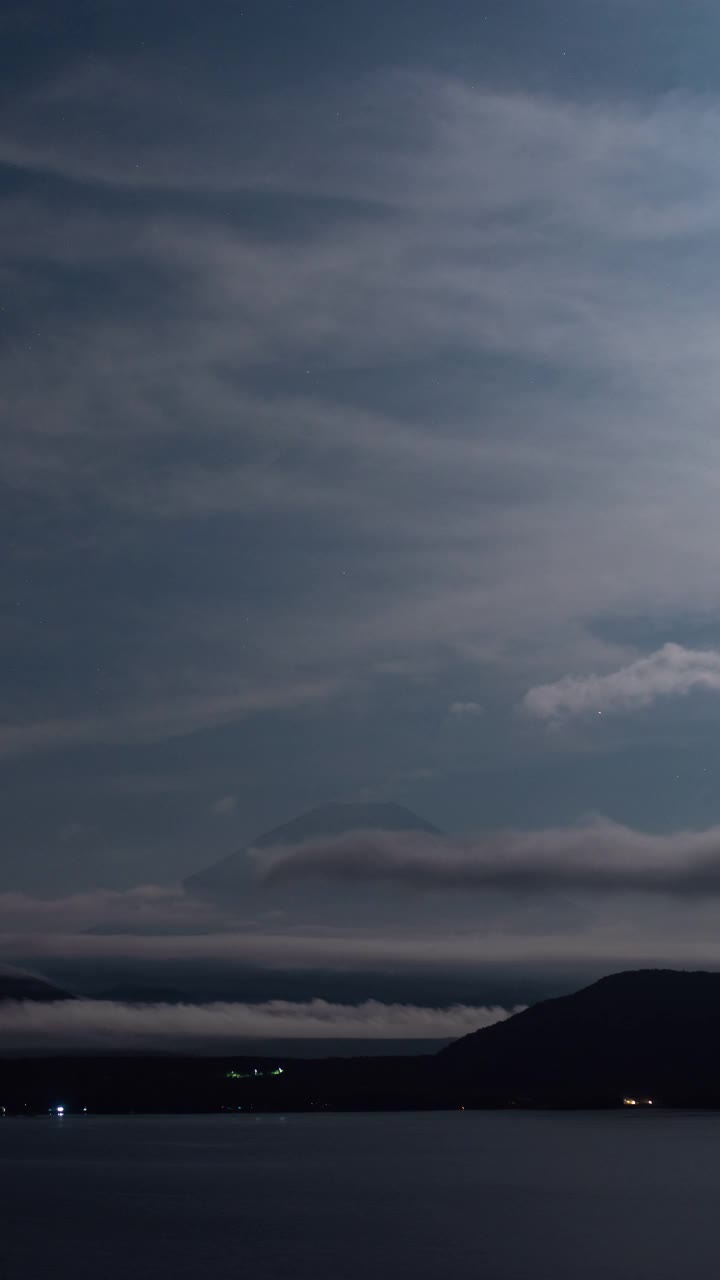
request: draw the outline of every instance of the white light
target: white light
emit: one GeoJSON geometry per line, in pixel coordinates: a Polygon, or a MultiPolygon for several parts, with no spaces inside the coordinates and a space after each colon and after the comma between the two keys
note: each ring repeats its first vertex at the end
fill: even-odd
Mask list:
{"type": "Polygon", "coordinates": [[[57,1116],[61,1116],[64,1115],[64,1106],[58,1106],[55,1108],[57,1116]]]}

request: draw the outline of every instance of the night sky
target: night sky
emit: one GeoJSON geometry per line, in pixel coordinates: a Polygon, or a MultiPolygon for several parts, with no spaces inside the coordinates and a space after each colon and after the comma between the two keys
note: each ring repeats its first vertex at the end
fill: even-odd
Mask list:
{"type": "Polygon", "coordinates": [[[297,0],[210,0],[43,0],[6,6],[0,19],[0,321],[2,616],[0,957],[96,996],[130,981],[206,999],[408,1003],[417,1008],[412,1033],[453,1033],[434,1006],[511,1005],[630,964],[720,965],[720,16],[716,2],[656,0],[297,0]],[[181,881],[305,810],[334,801],[399,802],[433,824],[443,836],[344,838],[247,858],[247,892],[231,903],[197,902],[181,881]]]}

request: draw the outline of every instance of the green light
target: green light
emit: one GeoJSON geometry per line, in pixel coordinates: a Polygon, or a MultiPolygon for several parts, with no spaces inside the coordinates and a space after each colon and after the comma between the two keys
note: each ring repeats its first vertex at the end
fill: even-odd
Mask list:
{"type": "Polygon", "coordinates": [[[235,1070],[231,1070],[226,1073],[226,1078],[235,1080],[248,1079],[256,1079],[265,1076],[278,1076],[284,1074],[284,1070],[281,1066],[272,1070],[265,1072],[255,1069],[251,1072],[242,1073],[235,1070]]]}

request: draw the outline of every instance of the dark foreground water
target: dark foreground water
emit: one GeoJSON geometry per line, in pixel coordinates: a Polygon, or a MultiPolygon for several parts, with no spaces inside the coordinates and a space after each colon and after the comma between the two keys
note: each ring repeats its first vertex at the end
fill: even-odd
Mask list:
{"type": "Polygon", "coordinates": [[[452,1113],[427,1114],[122,1118],[11,1119],[0,1122],[0,1272],[4,1280],[66,1279],[196,1280],[441,1280],[690,1280],[715,1277],[720,1270],[720,1115],[713,1113],[452,1113]]]}

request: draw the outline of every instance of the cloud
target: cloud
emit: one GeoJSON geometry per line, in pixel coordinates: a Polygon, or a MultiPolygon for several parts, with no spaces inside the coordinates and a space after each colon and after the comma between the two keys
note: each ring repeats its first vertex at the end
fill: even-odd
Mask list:
{"type": "Polygon", "coordinates": [[[212,814],[219,817],[230,816],[235,813],[237,806],[237,800],[235,796],[227,795],[215,801],[211,807],[212,814]]]}
{"type": "Polygon", "coordinates": [[[122,1048],[126,1050],[179,1048],[228,1050],[239,1041],[252,1039],[450,1039],[507,1018],[518,1009],[456,1005],[449,1008],[429,1008],[398,1004],[385,1004],[372,1000],[356,1005],[333,1004],[321,999],[298,1003],[277,1000],[260,1004],[216,1003],[203,1005],[137,1004],[82,999],[50,1003],[16,1001],[0,1002],[0,1042],[4,1051],[65,1049],[122,1048]]]}
{"type": "Polygon", "coordinates": [[[539,925],[532,931],[518,931],[501,922],[496,927],[426,930],[420,933],[397,927],[385,933],[371,930],[302,931],[198,933],[167,936],[115,934],[0,933],[0,956],[46,966],[72,963],[74,970],[95,974],[98,964],[142,965],[144,974],[158,964],[166,975],[170,964],[204,963],[231,967],[233,972],[329,973],[340,983],[344,975],[363,977],[411,976],[418,985],[428,977],[489,979],[491,983],[498,973],[512,974],[516,982],[532,972],[556,974],[601,973],[627,968],[667,966],[720,969],[717,913],[701,912],[697,899],[692,912],[679,921],[675,910],[671,917],[638,921],[637,913],[600,921],[585,929],[562,933],[539,925]]]}
{"type": "Polygon", "coordinates": [[[643,833],[600,817],[580,826],[539,831],[498,832],[467,839],[408,832],[355,832],[342,836],[252,852],[261,877],[273,881],[318,877],[343,882],[386,882],[426,889],[503,889],[542,894],[562,890],[680,894],[720,894],[720,826],[701,832],[679,832],[661,835],[643,833]]]}
{"type": "MultiPolygon", "coordinates": [[[[237,108],[253,120],[253,133],[238,134],[232,104],[189,82],[181,101],[161,73],[143,77],[121,66],[95,62],[16,97],[0,131],[0,158],[19,169],[56,174],[90,184],[175,191],[258,191],[367,201],[395,210],[423,205],[431,211],[457,212],[460,193],[464,206],[494,211],[536,203],[552,221],[607,235],[656,240],[713,228],[720,203],[720,183],[706,160],[720,142],[718,116],[714,102],[667,94],[648,106],[631,102],[569,101],[550,95],[495,91],[429,72],[387,71],[348,82],[324,83],[322,94],[298,93],[292,102],[242,99],[237,108]],[[569,159],[582,184],[566,182],[569,159]],[[112,105],[101,119],[95,108],[109,96],[112,105]],[[268,145],[262,152],[252,144],[260,133],[268,145]],[[342,109],[342,128],[332,107],[333,98],[342,109]],[[478,163],[469,171],[463,167],[470,154],[478,163]]],[[[512,239],[513,226],[498,232],[512,239]]]]}
{"type": "Polygon", "coordinates": [[[484,709],[482,705],[476,702],[470,701],[456,701],[449,705],[448,713],[451,717],[459,719],[481,717],[484,713],[484,709]]]}
{"type": "Polygon", "coordinates": [[[215,900],[172,886],[148,885],[125,891],[100,889],[47,899],[24,893],[0,893],[0,957],[9,963],[38,964],[46,957],[158,962],[218,962],[271,971],[318,970],[346,973],[471,970],[495,960],[510,964],[538,954],[547,959],[596,947],[610,962],[641,950],[643,960],[658,960],[699,944],[701,920],[708,924],[703,945],[712,945],[720,916],[720,827],[666,834],[645,833],[600,817],[575,826],[532,831],[502,830],[465,838],[373,830],[251,852],[260,884],[237,897],[226,894],[215,900]],[[351,915],[341,890],[355,884],[376,885],[386,922],[378,927],[370,897],[351,915]],[[328,907],[322,894],[282,895],[283,886],[319,880],[337,883],[343,910],[328,907]],[[395,897],[397,917],[388,916],[384,893],[392,887],[426,895],[420,903],[415,897],[410,924],[402,900],[395,897]],[[460,915],[447,892],[461,890],[465,913],[460,915]],[[565,895],[581,895],[569,915],[561,909],[565,895]]]}
{"type": "Polygon", "coordinates": [[[223,918],[219,907],[187,894],[181,887],[145,885],[124,891],[95,889],[55,898],[44,898],[21,892],[0,893],[0,935],[10,930],[18,934],[31,934],[37,931],[58,932],[95,930],[114,931],[181,931],[185,929],[219,927],[223,918]]]}
{"type": "Polygon", "coordinates": [[[255,682],[242,690],[236,686],[223,692],[190,695],[182,693],[128,705],[116,713],[80,717],[71,715],[22,723],[0,722],[0,760],[89,745],[105,745],[162,741],[233,723],[259,713],[291,710],[328,699],[338,692],[339,684],[335,678],[288,681],[267,679],[265,685],[255,682]]]}
{"type": "Polygon", "coordinates": [[[677,644],[668,643],[657,651],[605,675],[567,676],[553,683],[537,686],[526,693],[522,705],[532,715],[553,720],[568,716],[595,713],[629,712],[648,707],[660,699],[686,695],[696,689],[720,693],[720,651],[687,649],[677,644]]]}
{"type": "MultiPolygon", "coordinates": [[[[716,282],[706,266],[720,208],[718,101],[667,96],[652,103],[589,101],[475,88],[451,77],[391,73],[341,84],[342,121],[324,99],[297,92],[269,103],[189,83],[181,101],[153,74],[91,65],[16,98],[0,127],[0,157],[27,172],[60,175],[61,214],[39,202],[31,182],[0,211],[0,268],[13,296],[30,299],[0,361],[4,398],[4,478],[27,519],[17,557],[38,556],[32,532],[51,520],[93,530],[92,553],[104,563],[142,556],[143,572],[98,575],[97,648],[108,650],[109,706],[100,713],[90,677],[73,692],[72,710],[44,698],[41,717],[26,703],[6,707],[0,749],[5,758],[107,744],[158,743],[278,710],[306,713],[351,685],[380,683],[390,668],[436,673],[470,660],[496,689],[497,669],[527,689],[540,651],[565,671],[597,652],[584,619],[618,611],[696,608],[714,580],[718,315],[716,282]],[[263,197],[262,233],[241,200],[247,190],[263,197]],[[107,190],[135,190],[139,199],[110,201],[107,190]],[[87,200],[88,186],[105,186],[104,200],[87,200]]],[[[42,617],[33,636],[59,691],[72,636],[42,617]]],[[[51,577],[67,539],[45,541],[40,559],[51,577]]]]}

